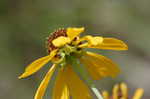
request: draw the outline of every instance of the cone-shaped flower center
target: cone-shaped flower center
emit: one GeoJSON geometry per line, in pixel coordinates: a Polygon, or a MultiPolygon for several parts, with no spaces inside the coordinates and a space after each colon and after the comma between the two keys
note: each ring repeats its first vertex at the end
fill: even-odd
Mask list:
{"type": "Polygon", "coordinates": [[[67,37],[66,30],[67,29],[59,29],[54,32],[52,33],[51,34],[48,38],[46,44],[46,46],[49,54],[52,50],[53,50],[57,48],[57,47],[52,44],[52,41],[57,38],[61,36],[63,36],[67,37]]]}
{"type": "Polygon", "coordinates": [[[53,63],[58,63],[62,64],[60,63],[64,64],[66,56],[68,56],[72,54],[74,54],[81,53],[82,51],[80,47],[79,49],[78,45],[82,44],[81,43],[77,43],[75,42],[79,40],[79,37],[78,36],[71,40],[72,39],[68,37],[67,32],[69,30],[65,29],[58,29],[49,36],[47,42],[47,46],[46,44],[49,53],[54,50],[57,49],[59,49],[57,53],[53,59],[52,58],[53,63]]]}

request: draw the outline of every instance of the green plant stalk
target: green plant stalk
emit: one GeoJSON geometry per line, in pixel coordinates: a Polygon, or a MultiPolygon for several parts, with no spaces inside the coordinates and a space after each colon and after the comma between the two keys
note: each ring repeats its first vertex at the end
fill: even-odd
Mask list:
{"type": "Polygon", "coordinates": [[[85,80],[88,85],[88,87],[89,85],[91,89],[98,99],[103,99],[102,95],[100,93],[96,87],[95,86],[94,82],[91,80],[89,75],[87,71],[86,72],[86,68],[84,68],[84,66],[79,63],[78,59],[74,56],[69,56],[69,59],[72,65],[73,70],[83,78],[83,80],[85,80]]]}

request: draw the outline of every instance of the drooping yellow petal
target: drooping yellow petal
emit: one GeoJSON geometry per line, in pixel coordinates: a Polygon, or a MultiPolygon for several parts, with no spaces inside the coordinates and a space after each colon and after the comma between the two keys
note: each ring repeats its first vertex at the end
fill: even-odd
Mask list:
{"type": "Polygon", "coordinates": [[[112,95],[113,99],[118,99],[119,87],[119,85],[117,84],[113,87],[113,93],[112,91],[113,95],[113,97],[112,95]]]}
{"type": "Polygon", "coordinates": [[[109,93],[106,91],[102,91],[102,95],[104,99],[109,99],[109,93]]]}
{"type": "Polygon", "coordinates": [[[142,99],[142,98],[144,91],[144,90],[140,88],[138,89],[137,89],[133,97],[133,99],[142,99]]]}
{"type": "Polygon", "coordinates": [[[98,67],[103,67],[102,70],[104,70],[108,71],[109,74],[110,72],[110,76],[115,77],[120,71],[120,70],[117,64],[115,63],[110,59],[106,57],[99,54],[94,53],[90,52],[87,52],[87,55],[92,58],[89,59],[92,59],[93,63],[94,61],[95,63],[98,67]]]}
{"type": "Polygon", "coordinates": [[[69,27],[71,28],[67,28],[67,36],[72,40],[76,37],[81,33],[84,31],[84,27],[78,28],[73,28],[69,27]]]}
{"type": "Polygon", "coordinates": [[[128,47],[123,41],[113,38],[103,38],[103,42],[100,44],[94,46],[94,45],[83,46],[83,47],[94,48],[101,49],[114,50],[127,50],[128,48],[128,47]]]}
{"type": "Polygon", "coordinates": [[[55,50],[51,52],[50,55],[40,58],[36,60],[29,65],[27,67],[25,70],[25,71],[20,77],[19,75],[19,79],[24,78],[31,75],[36,72],[40,69],[53,58],[56,54],[57,50],[55,50]]]}
{"type": "Polygon", "coordinates": [[[52,41],[53,45],[57,47],[60,47],[70,42],[71,41],[70,38],[62,36],[61,36],[57,38],[52,41]]]}
{"type": "Polygon", "coordinates": [[[67,84],[66,86],[65,78],[64,74],[63,69],[60,69],[58,72],[58,74],[54,85],[53,94],[53,98],[51,99],[69,99],[67,98],[60,98],[63,97],[69,97],[68,91],[68,87],[66,90],[67,84]],[[67,94],[67,96],[64,95],[67,94]]]}
{"type": "Polygon", "coordinates": [[[83,66],[86,66],[87,70],[91,76],[94,80],[98,80],[103,77],[99,74],[99,73],[97,68],[93,66],[93,65],[90,61],[89,63],[89,59],[85,58],[81,57],[83,58],[80,58],[80,62],[85,65],[83,66]]]}
{"type": "MultiPolygon", "coordinates": [[[[98,36],[95,37],[88,35],[89,36],[85,36],[78,40],[77,43],[81,42],[86,41],[88,42],[88,46],[97,46],[97,45],[102,43],[103,42],[103,38],[98,36]]],[[[80,45],[78,46],[81,47],[87,43],[85,43],[80,45]]]]}
{"type": "Polygon", "coordinates": [[[65,69],[64,71],[66,80],[66,82],[68,86],[70,93],[73,98],[74,99],[92,99],[91,95],[90,94],[90,90],[89,89],[81,79],[80,81],[80,79],[72,69],[70,65],[68,65],[65,69]]]}
{"type": "Polygon", "coordinates": [[[65,85],[64,89],[63,90],[61,98],[57,98],[60,99],[70,99],[69,90],[67,86],[65,85]]]}
{"type": "Polygon", "coordinates": [[[49,70],[48,72],[41,83],[38,89],[37,90],[36,94],[35,95],[34,99],[43,99],[43,97],[49,82],[51,78],[53,73],[54,73],[55,70],[57,65],[55,63],[49,70]]]}
{"type": "Polygon", "coordinates": [[[120,86],[121,91],[122,93],[122,97],[123,99],[127,99],[128,95],[128,89],[126,84],[125,83],[121,83],[120,86]]]}
{"type": "Polygon", "coordinates": [[[120,70],[116,64],[114,62],[107,58],[101,55],[96,54],[91,52],[86,52],[83,57],[82,55],[82,57],[81,60],[82,58],[81,62],[85,62],[84,63],[87,67],[88,70],[93,78],[93,79],[97,80],[103,77],[109,76],[114,77],[120,72],[120,70]]]}

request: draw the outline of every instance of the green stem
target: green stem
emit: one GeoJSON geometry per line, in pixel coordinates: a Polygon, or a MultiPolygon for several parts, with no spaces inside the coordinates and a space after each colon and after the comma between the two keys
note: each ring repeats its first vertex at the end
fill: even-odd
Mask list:
{"type": "Polygon", "coordinates": [[[87,71],[86,72],[86,68],[84,68],[84,66],[79,63],[78,59],[74,56],[70,56],[69,59],[70,57],[72,67],[74,71],[78,74],[79,74],[79,77],[80,75],[82,79],[85,80],[88,85],[91,86],[93,85],[93,81],[89,78],[89,75],[87,71]]]}
{"type": "Polygon", "coordinates": [[[103,98],[99,91],[96,87],[91,87],[91,88],[93,92],[96,96],[98,99],[103,99],[103,98]]]}
{"type": "Polygon", "coordinates": [[[68,57],[72,65],[73,70],[83,78],[83,81],[84,79],[93,92],[98,99],[103,99],[100,93],[96,87],[95,88],[94,82],[90,79],[89,75],[90,76],[86,70],[86,68],[84,68],[84,66],[79,63],[78,59],[74,56],[70,56],[68,57]]]}

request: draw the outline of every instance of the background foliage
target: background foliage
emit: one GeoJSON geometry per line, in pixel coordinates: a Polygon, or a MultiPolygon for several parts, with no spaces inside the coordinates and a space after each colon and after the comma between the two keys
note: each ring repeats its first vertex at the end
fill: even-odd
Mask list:
{"type": "MultiPolygon", "coordinates": [[[[97,86],[101,89],[106,89],[110,90],[114,84],[124,81],[129,85],[131,94],[135,88],[142,87],[145,91],[144,99],[148,99],[150,97],[149,93],[150,89],[149,85],[150,83],[150,60],[150,47],[149,43],[150,31],[150,1],[148,0],[0,0],[0,99],[33,99],[34,94],[39,84],[46,72],[49,67],[49,64],[39,72],[32,76],[26,79],[22,80],[18,80],[17,78],[24,70],[25,66],[34,60],[47,54],[45,47],[45,38],[55,29],[62,27],[79,27],[84,26],[87,34],[98,35],[109,37],[116,37],[125,41],[129,46],[129,51],[106,51],[92,50],[109,57],[118,63],[122,69],[122,73],[118,77],[113,79],[109,78],[104,79],[97,82],[97,86]]],[[[50,88],[48,90],[45,99],[49,99],[50,88]]]]}

